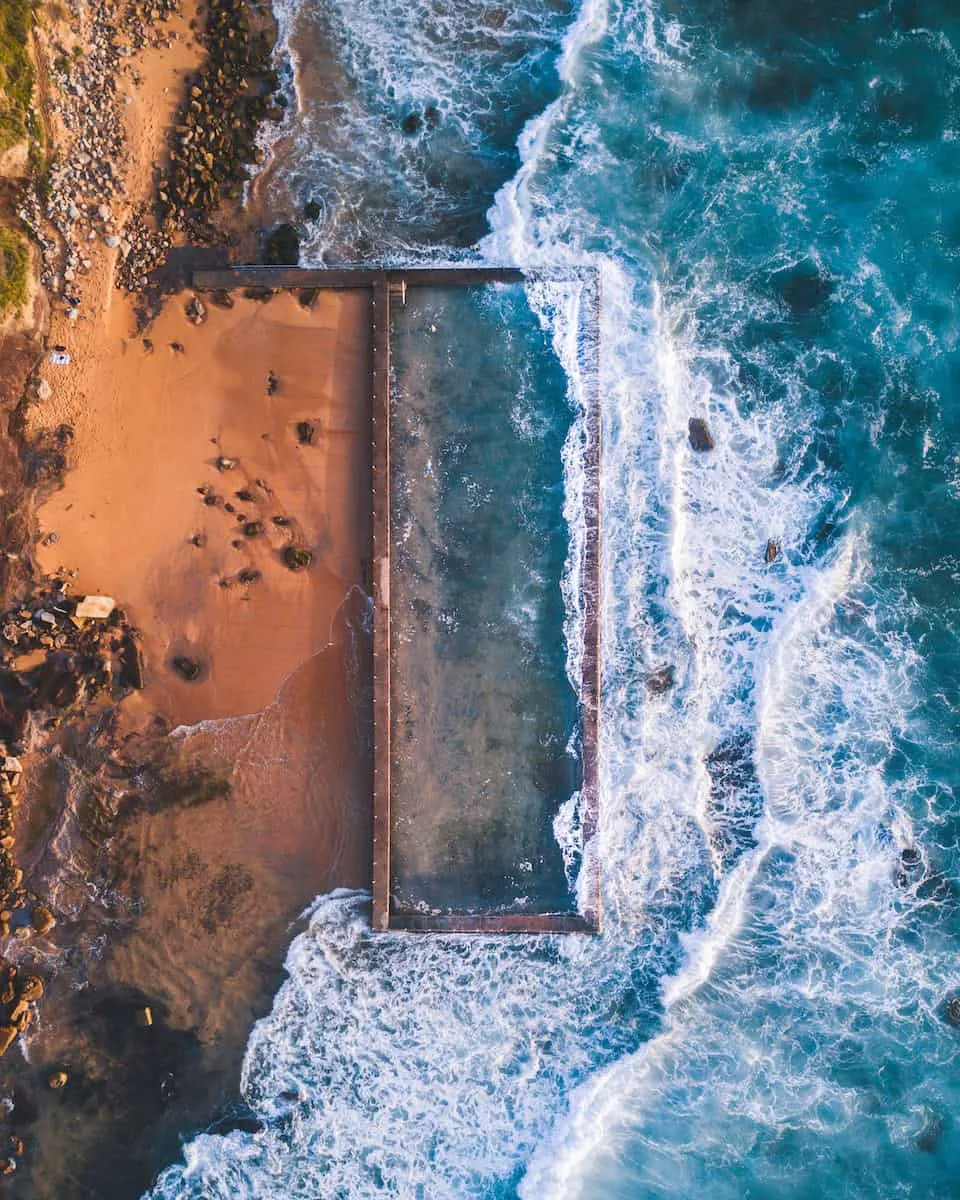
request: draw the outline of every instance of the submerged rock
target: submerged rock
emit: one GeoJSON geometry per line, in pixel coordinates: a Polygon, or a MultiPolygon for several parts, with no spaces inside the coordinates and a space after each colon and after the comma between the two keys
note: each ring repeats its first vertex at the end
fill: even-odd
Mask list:
{"type": "Polygon", "coordinates": [[[834,286],[833,281],[827,276],[821,274],[819,268],[812,260],[807,259],[792,267],[776,273],[773,277],[774,286],[781,300],[791,311],[794,315],[803,315],[812,312],[822,306],[833,292],[834,286]]]}
{"type": "Polygon", "coordinates": [[[769,564],[775,561],[781,555],[781,547],[779,541],[773,539],[769,539],[765,546],[764,559],[765,563],[769,564]]]}
{"type": "Polygon", "coordinates": [[[954,993],[945,1000],[943,1004],[942,1013],[944,1021],[952,1027],[960,1029],[960,993],[954,993]]]}
{"type": "Polygon", "coordinates": [[[310,199],[305,204],[303,212],[306,220],[314,221],[319,219],[322,214],[322,207],[316,200],[310,199]]]}

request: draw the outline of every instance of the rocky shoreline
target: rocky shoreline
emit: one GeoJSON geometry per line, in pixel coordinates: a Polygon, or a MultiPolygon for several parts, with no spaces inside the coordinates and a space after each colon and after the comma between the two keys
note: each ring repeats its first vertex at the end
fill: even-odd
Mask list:
{"type": "MultiPolygon", "coordinates": [[[[278,985],[281,941],[277,938],[230,1039],[205,1055],[195,1033],[168,1025],[165,1003],[110,974],[103,946],[123,940],[138,918],[138,821],[144,813],[193,809],[230,800],[227,773],[179,758],[162,721],[125,721],[120,706],[143,688],[146,671],[138,632],[112,597],[74,595],[69,571],[43,577],[36,563],[37,507],[70,469],[74,430],[67,424],[38,428],[36,413],[51,391],[40,364],[71,357],[49,332],[59,320],[77,329],[108,302],[106,287],[128,294],[136,333],[143,334],[162,309],[166,261],[173,256],[253,245],[260,236],[240,207],[245,183],[262,160],[256,137],[263,122],[283,119],[285,102],[271,59],[275,33],[268,4],[249,0],[79,0],[78,12],[37,29],[35,44],[47,157],[20,186],[15,209],[35,248],[40,334],[26,332],[3,341],[3,408],[11,437],[10,454],[0,454],[0,526],[7,535],[0,571],[4,611],[0,619],[0,1170],[9,1197],[135,1197],[174,1154],[182,1132],[204,1124],[248,1120],[235,1094],[250,1015],[263,1010],[278,985]],[[174,116],[149,154],[149,186],[131,187],[134,157],[124,115],[142,82],[144,55],[181,49],[197,63],[184,77],[174,116]],[[14,1052],[29,1030],[28,1057],[14,1052]]],[[[217,877],[211,897],[211,932],[243,894],[232,877],[217,877]]]]}

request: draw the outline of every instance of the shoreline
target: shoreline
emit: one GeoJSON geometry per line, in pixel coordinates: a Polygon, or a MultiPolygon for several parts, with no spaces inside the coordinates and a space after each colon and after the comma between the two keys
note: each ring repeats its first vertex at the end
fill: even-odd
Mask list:
{"type": "Polygon", "coordinates": [[[237,19],[252,50],[223,49],[198,20],[199,0],[80,0],[70,22],[45,20],[33,37],[49,156],[45,176],[21,190],[20,215],[33,235],[38,292],[26,333],[0,342],[8,369],[0,395],[20,456],[0,463],[0,515],[16,548],[0,564],[7,605],[26,599],[35,624],[44,580],[57,580],[64,615],[87,593],[110,597],[108,622],[90,621],[108,683],[61,706],[38,686],[50,664],[0,647],[7,688],[26,688],[31,697],[21,729],[15,845],[24,883],[57,925],[5,943],[3,958],[43,980],[43,1000],[28,999],[30,1027],[0,1058],[0,1096],[8,1106],[0,1137],[10,1150],[5,1194],[19,1198],[138,1197],[193,1132],[249,1119],[239,1098],[240,1067],[252,1024],[270,1009],[298,918],[317,895],[338,886],[369,887],[371,754],[367,715],[371,692],[367,597],[369,566],[368,322],[365,296],[321,296],[306,307],[291,295],[199,298],[182,289],[184,255],[253,254],[262,236],[260,214],[240,207],[237,180],[260,122],[283,116],[268,50],[276,33],[259,2],[215,0],[205,6],[210,27],[237,19]],[[197,142],[220,137],[208,114],[218,103],[239,123],[225,162],[197,142]],[[236,82],[255,59],[262,74],[240,92],[236,82]],[[197,172],[210,174],[206,193],[192,197],[197,172]]]}

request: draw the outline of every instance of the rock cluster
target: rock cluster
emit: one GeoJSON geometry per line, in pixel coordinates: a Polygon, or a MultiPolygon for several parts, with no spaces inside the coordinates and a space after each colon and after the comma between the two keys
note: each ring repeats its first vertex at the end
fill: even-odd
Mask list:
{"type": "Polygon", "coordinates": [[[4,1009],[0,1023],[0,1056],[6,1053],[18,1035],[29,1026],[34,1016],[34,1005],[44,994],[44,985],[38,977],[22,973],[13,965],[0,966],[0,1004],[4,1009]]]}
{"type": "Polygon", "coordinates": [[[74,284],[92,268],[92,249],[98,242],[117,252],[117,286],[130,291],[144,291],[150,273],[164,262],[177,232],[206,245],[220,240],[209,220],[224,199],[238,199],[248,177],[246,165],[263,161],[255,139],[261,121],[282,118],[286,104],[271,64],[272,38],[251,28],[247,0],[208,0],[203,30],[197,35],[207,52],[204,64],[186,83],[186,93],[170,135],[167,164],[155,166],[157,213],[141,206],[124,219],[124,172],[129,157],[122,113],[124,83],[139,84],[133,56],[147,45],[170,47],[179,35],[162,24],[180,9],[180,0],[129,0],[124,4],[91,4],[88,22],[73,46],[55,42],[51,47],[51,106],[62,132],[62,143],[22,199],[18,214],[41,252],[40,284],[66,301],[70,317],[80,309],[74,284]]]}
{"type": "Polygon", "coordinates": [[[83,598],[69,595],[69,581],[54,577],[28,603],[0,617],[0,736],[15,744],[22,740],[29,714],[53,709],[49,719],[56,721],[69,710],[83,706],[104,692],[117,699],[142,686],[142,664],[138,633],[128,625],[121,610],[114,608],[108,598],[96,597],[102,612],[109,602],[111,610],[107,618],[86,616],[95,609],[83,598]]]}
{"type": "Polygon", "coordinates": [[[180,230],[198,242],[217,241],[209,219],[224,199],[238,199],[248,176],[246,165],[263,162],[263,152],[255,143],[261,121],[282,118],[286,102],[279,90],[279,80],[271,65],[271,38],[251,29],[246,0],[209,0],[203,39],[208,56],[200,70],[186,81],[186,95],[177,116],[171,138],[168,167],[159,180],[157,194],[160,219],[167,231],[180,230]]]}
{"type": "Polygon", "coordinates": [[[164,44],[175,35],[155,32],[154,23],[176,11],[180,0],[145,0],[119,12],[114,5],[93,4],[82,37],[72,47],[57,41],[51,47],[51,108],[67,138],[62,146],[50,156],[45,170],[25,197],[19,214],[41,251],[41,285],[71,303],[76,280],[91,269],[91,248],[99,241],[114,249],[122,243],[116,215],[124,200],[123,175],[127,150],[121,107],[120,89],[125,76],[136,84],[136,75],[129,58],[152,37],[164,44]]]}

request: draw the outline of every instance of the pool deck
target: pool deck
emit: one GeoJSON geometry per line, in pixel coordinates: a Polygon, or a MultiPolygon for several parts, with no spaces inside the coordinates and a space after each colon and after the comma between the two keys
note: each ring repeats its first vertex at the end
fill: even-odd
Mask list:
{"type": "Polygon", "coordinates": [[[345,268],[306,268],[241,266],[196,271],[192,283],[198,292],[239,288],[288,289],[369,289],[371,297],[372,464],[374,644],[374,745],[372,887],[372,929],[382,931],[513,934],[518,933],[596,933],[600,927],[600,865],[596,849],[599,815],[598,745],[600,688],[599,617],[600,589],[600,490],[599,321],[600,283],[597,271],[588,267],[527,271],[509,267],[452,266],[401,269],[345,268]],[[582,912],[487,914],[406,914],[391,911],[391,625],[390,602],[391,510],[390,483],[390,316],[392,299],[415,287],[462,287],[493,283],[534,284],[541,282],[581,283],[585,302],[581,314],[584,333],[585,432],[583,505],[586,525],[582,565],[583,627],[582,677],[580,690],[582,770],[582,835],[586,881],[580,885],[582,912]]]}

